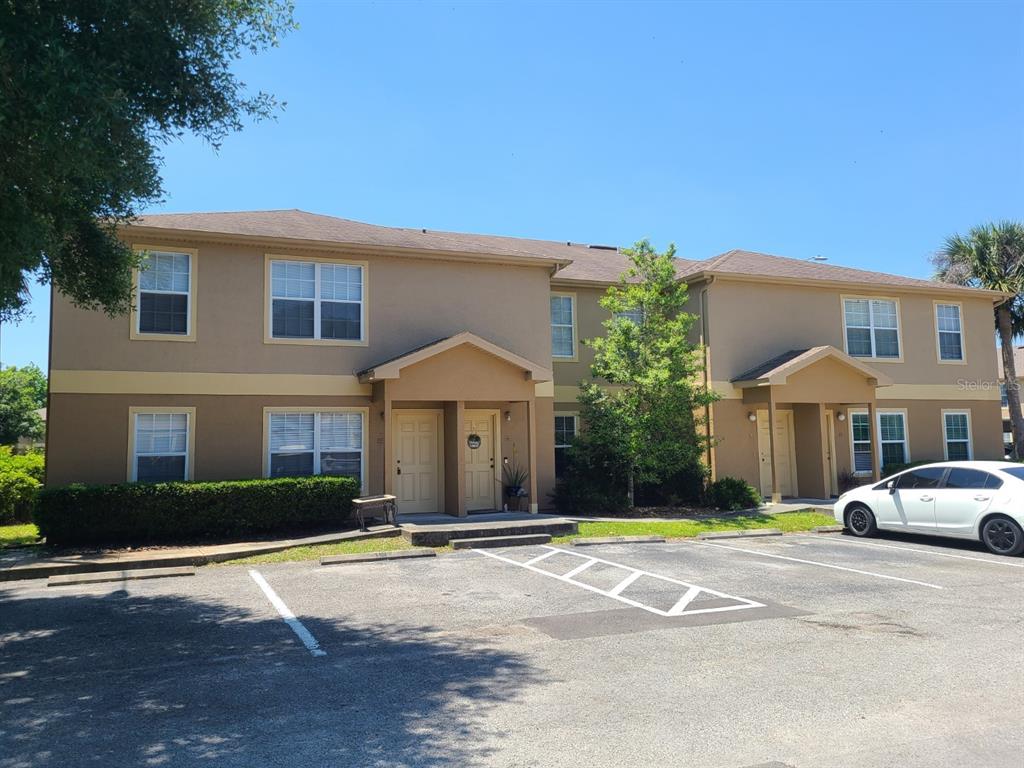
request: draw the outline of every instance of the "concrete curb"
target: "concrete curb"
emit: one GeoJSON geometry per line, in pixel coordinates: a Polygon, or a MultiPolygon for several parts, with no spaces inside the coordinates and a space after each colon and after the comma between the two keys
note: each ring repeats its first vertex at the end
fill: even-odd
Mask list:
{"type": "Polygon", "coordinates": [[[743,530],[719,532],[709,532],[699,533],[696,538],[701,540],[712,539],[720,539],[743,538],[755,537],[782,536],[783,532],[778,529],[755,529],[751,530],[743,530]]]}
{"type": "Polygon", "coordinates": [[[56,575],[48,578],[47,587],[97,584],[123,581],[186,576],[193,576],[197,573],[195,567],[191,566],[171,567],[147,569],[124,570],[77,574],[56,575]]]}
{"type": "Polygon", "coordinates": [[[475,538],[452,539],[450,543],[453,549],[496,548],[515,546],[541,545],[550,543],[552,535],[545,533],[534,533],[522,535],[510,535],[475,538]]]}
{"type": "Polygon", "coordinates": [[[667,540],[663,536],[651,535],[626,535],[622,536],[598,537],[579,538],[570,541],[570,546],[587,546],[607,544],[632,543],[663,543],[667,540]]]}
{"type": "Polygon", "coordinates": [[[844,526],[840,525],[826,525],[824,526],[818,526],[812,529],[812,533],[818,533],[822,534],[827,533],[840,533],[844,530],[844,526]]]}
{"type": "Polygon", "coordinates": [[[261,542],[248,542],[235,545],[214,545],[182,548],[178,550],[154,551],[150,553],[118,553],[105,556],[83,557],[68,555],[56,555],[53,559],[0,569],[0,582],[46,578],[61,575],[203,565],[257,555],[272,553],[296,547],[377,538],[399,537],[403,531],[399,527],[384,526],[364,532],[352,531],[301,538],[261,542]]]}
{"type": "Polygon", "coordinates": [[[435,557],[437,553],[433,549],[403,550],[348,554],[321,557],[319,562],[320,566],[382,561],[414,558],[435,557]]]}

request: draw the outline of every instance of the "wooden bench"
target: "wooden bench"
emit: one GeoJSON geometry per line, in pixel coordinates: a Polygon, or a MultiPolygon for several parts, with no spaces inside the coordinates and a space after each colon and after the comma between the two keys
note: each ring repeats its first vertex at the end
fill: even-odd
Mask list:
{"type": "Polygon", "coordinates": [[[367,530],[366,519],[376,517],[383,518],[384,522],[396,526],[395,504],[397,498],[393,495],[383,494],[379,495],[356,498],[352,499],[352,507],[358,521],[361,530],[367,530]]]}

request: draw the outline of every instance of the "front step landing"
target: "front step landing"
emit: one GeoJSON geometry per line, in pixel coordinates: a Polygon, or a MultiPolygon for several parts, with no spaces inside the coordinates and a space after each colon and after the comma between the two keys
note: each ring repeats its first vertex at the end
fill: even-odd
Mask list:
{"type": "Polygon", "coordinates": [[[549,544],[552,537],[548,534],[527,534],[525,535],[518,535],[475,538],[453,539],[451,543],[453,549],[497,548],[517,546],[549,544]]]}
{"type": "Polygon", "coordinates": [[[465,539],[479,539],[503,537],[520,537],[530,535],[538,535],[557,536],[577,533],[578,527],[576,522],[562,518],[540,518],[532,517],[524,520],[478,521],[465,520],[449,524],[432,525],[428,524],[401,523],[402,535],[413,546],[440,547],[465,539]]]}

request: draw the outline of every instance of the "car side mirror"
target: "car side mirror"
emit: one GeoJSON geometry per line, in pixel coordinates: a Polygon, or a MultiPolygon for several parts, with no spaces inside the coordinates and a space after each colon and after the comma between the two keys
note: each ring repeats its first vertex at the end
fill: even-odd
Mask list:
{"type": "Polygon", "coordinates": [[[893,481],[889,481],[886,485],[890,495],[896,494],[896,484],[894,480],[893,481]]]}

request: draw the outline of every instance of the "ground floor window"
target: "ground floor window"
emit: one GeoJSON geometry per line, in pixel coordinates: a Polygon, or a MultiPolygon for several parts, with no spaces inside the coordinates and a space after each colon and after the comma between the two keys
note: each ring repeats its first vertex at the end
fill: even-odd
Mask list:
{"type": "Polygon", "coordinates": [[[141,482],[157,482],[184,481],[190,479],[189,458],[190,413],[186,412],[154,412],[134,412],[133,417],[133,448],[131,480],[141,482]]]}
{"type": "Polygon", "coordinates": [[[576,435],[576,415],[555,415],[554,419],[555,437],[555,477],[561,477],[564,471],[566,459],[566,452],[576,435]]]}
{"type": "Polygon", "coordinates": [[[943,421],[945,456],[948,461],[963,461],[972,459],[972,450],[970,434],[970,421],[968,412],[943,412],[943,421]]]}
{"type": "MultiPolygon", "coordinates": [[[[906,415],[902,412],[878,412],[878,422],[881,448],[880,449],[881,467],[909,463],[909,453],[906,424],[906,415]]],[[[866,411],[850,413],[852,447],[854,471],[857,474],[869,474],[872,470],[872,437],[869,419],[866,411]]]]}
{"type": "Polygon", "coordinates": [[[364,472],[364,412],[360,410],[340,410],[336,411],[284,412],[269,412],[268,417],[268,476],[273,477],[324,475],[352,476],[362,483],[364,472]]]}

